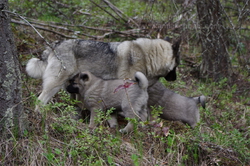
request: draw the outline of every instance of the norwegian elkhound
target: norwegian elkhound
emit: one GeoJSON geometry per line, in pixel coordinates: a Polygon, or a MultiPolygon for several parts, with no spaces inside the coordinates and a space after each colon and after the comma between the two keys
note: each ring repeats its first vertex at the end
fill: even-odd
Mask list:
{"type": "Polygon", "coordinates": [[[187,97],[179,95],[168,89],[160,82],[159,81],[149,88],[148,89],[148,96],[149,94],[150,98],[148,101],[148,106],[150,111],[153,110],[149,107],[152,106],[159,106],[163,107],[162,114],[159,116],[163,119],[169,120],[180,121],[189,125],[192,127],[195,127],[200,118],[199,110],[197,106],[197,104],[201,103],[202,107],[205,108],[205,96],[193,97],[187,97]]]}
{"type": "MultiPolygon", "coordinates": [[[[96,111],[103,111],[112,108],[112,107],[119,111],[122,111],[122,116],[130,118],[136,118],[145,121],[147,118],[147,105],[148,95],[147,91],[148,85],[148,81],[144,74],[140,72],[136,72],[134,76],[136,81],[128,81],[119,79],[109,80],[104,80],[95,76],[89,72],[82,72],[74,77],[70,84],[66,88],[69,93],[73,93],[80,94],[84,107],[91,112],[90,118],[90,122],[89,127],[92,128],[96,126],[94,119],[96,116],[96,111]]],[[[122,132],[128,132],[133,129],[133,125],[130,121],[125,128],[120,130],[122,132]]],[[[116,127],[117,123],[116,117],[112,117],[111,121],[109,123],[112,127],[116,127]]]]}
{"type": "MultiPolygon", "coordinates": [[[[146,75],[149,81],[149,85],[151,85],[157,81],[159,77],[164,77],[168,80],[176,80],[176,75],[175,70],[179,60],[178,52],[179,48],[180,40],[172,45],[167,41],[160,39],[154,39],[140,38],[136,40],[120,42],[112,42],[108,43],[88,40],[79,40],[75,39],[62,41],[53,43],[53,50],[49,46],[43,53],[41,59],[33,58],[28,61],[26,68],[28,75],[34,78],[39,78],[43,80],[43,89],[38,98],[41,102],[41,104],[46,104],[61,88],[65,87],[65,83],[76,74],[82,71],[88,71],[99,77],[106,79],[114,79],[121,78],[119,79],[134,77],[134,72],[139,71],[146,75]]],[[[39,113],[39,106],[37,105],[35,110],[39,113]]]]}

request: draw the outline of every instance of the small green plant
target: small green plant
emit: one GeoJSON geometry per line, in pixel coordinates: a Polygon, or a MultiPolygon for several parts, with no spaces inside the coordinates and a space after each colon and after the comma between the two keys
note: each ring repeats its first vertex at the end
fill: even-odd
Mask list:
{"type": "Polygon", "coordinates": [[[95,120],[96,123],[98,124],[98,122],[101,126],[103,125],[111,118],[110,115],[114,112],[115,108],[111,107],[113,108],[111,108],[106,111],[96,110],[94,111],[98,114],[97,115],[94,120],[95,120]]]}
{"type": "Polygon", "coordinates": [[[132,159],[135,166],[139,166],[140,165],[139,160],[140,157],[136,154],[132,154],[131,159],[132,159]]]}
{"type": "Polygon", "coordinates": [[[165,109],[161,106],[155,107],[157,106],[151,106],[152,111],[151,112],[151,116],[155,119],[156,119],[162,114],[162,110],[165,109]]]}

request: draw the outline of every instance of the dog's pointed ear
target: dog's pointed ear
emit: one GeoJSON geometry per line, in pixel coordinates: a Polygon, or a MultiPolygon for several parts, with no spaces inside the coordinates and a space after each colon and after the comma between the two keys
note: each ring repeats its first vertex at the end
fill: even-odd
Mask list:
{"type": "Polygon", "coordinates": [[[165,77],[166,80],[169,81],[175,81],[177,77],[176,72],[176,67],[168,73],[165,77]]]}
{"type": "Polygon", "coordinates": [[[167,36],[163,39],[166,41],[171,42],[171,39],[167,36]]]}
{"type": "Polygon", "coordinates": [[[178,39],[173,43],[172,47],[174,56],[177,57],[179,57],[179,52],[180,44],[182,40],[180,37],[179,39],[178,39]]]}

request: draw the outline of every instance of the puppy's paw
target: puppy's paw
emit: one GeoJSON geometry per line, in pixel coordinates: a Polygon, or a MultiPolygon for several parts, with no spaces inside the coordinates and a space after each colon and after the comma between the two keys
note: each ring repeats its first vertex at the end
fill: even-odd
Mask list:
{"type": "Polygon", "coordinates": [[[124,129],[120,129],[119,132],[124,134],[127,133],[128,133],[128,131],[124,129]]]}
{"type": "Polygon", "coordinates": [[[127,131],[123,129],[120,129],[119,132],[122,133],[127,133],[127,131]]]}

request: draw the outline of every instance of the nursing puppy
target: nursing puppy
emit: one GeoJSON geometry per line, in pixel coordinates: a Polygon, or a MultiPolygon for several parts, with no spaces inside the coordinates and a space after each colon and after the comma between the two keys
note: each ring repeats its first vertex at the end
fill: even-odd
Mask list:
{"type": "MultiPolygon", "coordinates": [[[[150,86],[157,81],[159,77],[164,77],[168,80],[176,80],[176,74],[175,70],[179,60],[178,50],[179,50],[180,39],[173,45],[167,41],[160,39],[154,39],[140,38],[136,40],[120,42],[112,42],[108,43],[86,40],[79,40],[75,39],[58,42],[54,42],[52,48],[48,47],[43,53],[41,59],[35,58],[30,59],[27,64],[26,69],[29,76],[43,80],[43,88],[41,93],[38,98],[41,102],[41,104],[46,104],[61,88],[65,87],[65,83],[76,74],[82,71],[88,71],[98,77],[105,79],[121,79],[134,77],[134,73],[137,71],[144,73],[148,79],[150,86]]],[[[36,106],[35,111],[39,112],[39,106],[36,106]]]]}
{"type": "Polygon", "coordinates": [[[188,97],[182,96],[173,92],[165,87],[162,83],[158,82],[151,86],[148,90],[148,96],[149,94],[150,98],[148,101],[148,106],[150,111],[153,110],[149,107],[152,106],[159,106],[163,107],[162,113],[160,116],[160,118],[168,120],[180,121],[189,125],[192,127],[195,127],[200,118],[199,110],[197,106],[198,103],[201,103],[202,107],[205,108],[205,96],[195,97],[188,97]]]}
{"type": "MultiPolygon", "coordinates": [[[[136,81],[129,82],[125,83],[125,80],[117,80],[119,79],[111,80],[104,80],[95,76],[89,72],[82,72],[76,76],[70,81],[70,85],[66,88],[69,93],[77,93],[82,97],[82,101],[85,108],[91,112],[90,118],[90,122],[89,127],[92,128],[96,126],[94,119],[96,115],[98,110],[104,111],[113,107],[118,111],[122,111],[122,115],[129,118],[136,118],[145,121],[147,118],[147,105],[148,95],[147,91],[148,85],[148,81],[144,74],[140,72],[136,72],[134,76],[136,81]],[[125,90],[123,86],[128,86],[125,90]]],[[[133,125],[130,121],[124,129],[119,130],[122,132],[128,132],[133,129],[133,125]]],[[[116,117],[112,117],[109,123],[112,127],[116,127],[117,123],[116,117]]]]}

